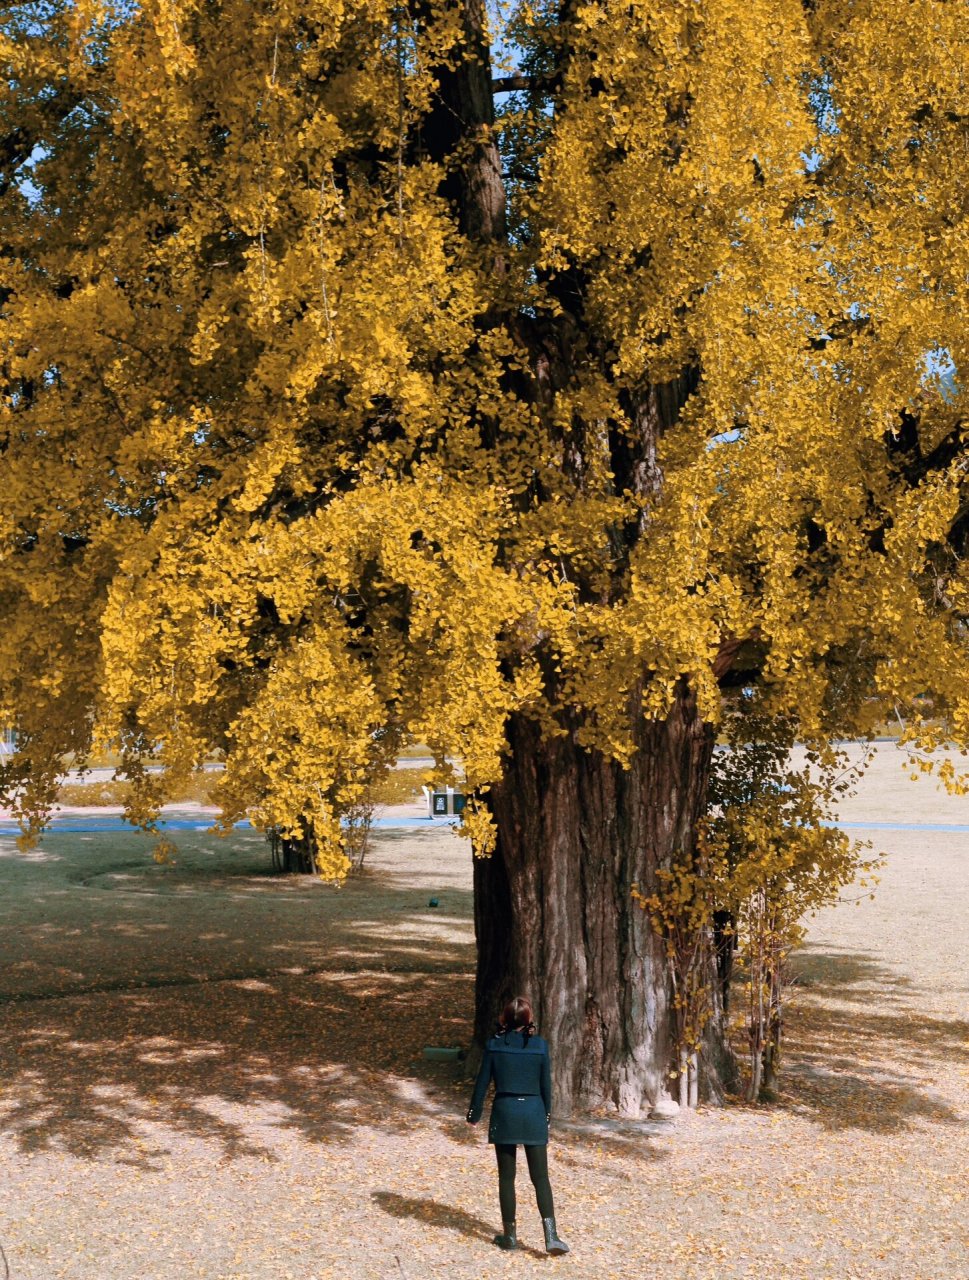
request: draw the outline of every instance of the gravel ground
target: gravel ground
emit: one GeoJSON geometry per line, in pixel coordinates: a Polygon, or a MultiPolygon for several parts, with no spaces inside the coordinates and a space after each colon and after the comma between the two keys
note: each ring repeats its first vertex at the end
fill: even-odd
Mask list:
{"type": "MultiPolygon", "coordinates": [[[[857,829],[889,854],[878,894],[818,915],[796,962],[798,984],[788,1024],[786,1068],[776,1106],[705,1109],[667,1124],[607,1121],[554,1125],[550,1160],[560,1228],[574,1251],[563,1260],[546,1258],[527,1176],[519,1174],[521,1254],[503,1255],[489,1243],[498,1219],[492,1158],[484,1127],[463,1123],[468,1087],[452,1064],[424,1061],[421,1046],[467,1041],[473,978],[470,855],[462,840],[447,831],[377,833],[364,875],[339,889],[269,874],[268,848],[256,834],[180,834],[177,863],[156,866],[144,838],[126,834],[51,835],[29,856],[0,836],[0,1238],[13,1280],[91,1277],[97,1280],[423,1280],[465,1280],[567,1270],[580,1277],[742,1280],[965,1280],[969,1275],[969,1094],[968,835],[948,830],[857,829]]],[[[857,796],[842,807],[845,822],[969,827],[969,800],[940,795],[929,778],[903,784],[898,754],[883,746],[857,796]]]]}

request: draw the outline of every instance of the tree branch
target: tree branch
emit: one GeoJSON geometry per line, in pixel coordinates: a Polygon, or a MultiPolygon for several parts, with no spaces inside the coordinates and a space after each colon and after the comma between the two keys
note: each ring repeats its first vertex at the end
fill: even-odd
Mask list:
{"type": "Polygon", "coordinates": [[[516,74],[510,76],[494,78],[491,83],[492,93],[502,93],[533,90],[536,86],[535,78],[529,75],[516,74]]]}
{"type": "Polygon", "coordinates": [[[492,79],[491,84],[492,93],[548,91],[556,87],[559,77],[555,75],[533,75],[517,73],[516,74],[492,79]]]}

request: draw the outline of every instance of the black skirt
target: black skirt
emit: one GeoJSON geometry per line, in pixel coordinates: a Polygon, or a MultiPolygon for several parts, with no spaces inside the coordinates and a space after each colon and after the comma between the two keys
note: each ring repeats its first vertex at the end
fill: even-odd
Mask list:
{"type": "Polygon", "coordinates": [[[511,1144],[542,1145],[548,1143],[548,1124],[542,1097],[535,1095],[497,1094],[494,1099],[490,1117],[488,1141],[493,1144],[511,1144]]]}

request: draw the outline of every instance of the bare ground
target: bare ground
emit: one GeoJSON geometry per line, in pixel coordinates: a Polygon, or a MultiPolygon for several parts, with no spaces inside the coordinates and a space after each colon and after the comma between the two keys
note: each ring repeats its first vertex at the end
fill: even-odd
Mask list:
{"type": "MultiPolygon", "coordinates": [[[[69,1278],[251,1280],[463,1280],[562,1271],[589,1278],[824,1280],[965,1280],[969,1275],[969,832],[858,828],[890,855],[878,894],[817,916],[799,957],[782,1094],[774,1107],[706,1109],[668,1125],[612,1120],[554,1125],[550,1160],[560,1228],[574,1252],[547,1259],[526,1175],[519,1173],[519,1220],[524,1252],[503,1255],[489,1243],[498,1218],[492,1157],[484,1129],[463,1123],[468,1087],[453,1065],[423,1060],[422,1046],[465,1043],[469,1037],[473,966],[469,851],[449,832],[381,832],[362,876],[340,889],[270,875],[267,847],[257,835],[182,834],[175,866],[155,866],[144,838],[125,834],[50,835],[39,852],[24,856],[0,836],[0,1236],[13,1280],[69,1278]]],[[[940,796],[929,779],[907,783],[892,748],[884,748],[844,820],[969,828],[969,801],[940,796]]]]}

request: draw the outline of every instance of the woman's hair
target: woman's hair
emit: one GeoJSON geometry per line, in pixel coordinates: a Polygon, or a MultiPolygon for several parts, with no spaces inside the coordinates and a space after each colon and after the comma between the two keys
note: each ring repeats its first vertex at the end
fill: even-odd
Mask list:
{"type": "Polygon", "coordinates": [[[532,1007],[529,1001],[521,996],[516,996],[506,1004],[499,1020],[499,1034],[515,1030],[523,1031],[527,1039],[529,1034],[535,1030],[532,1007]]]}

